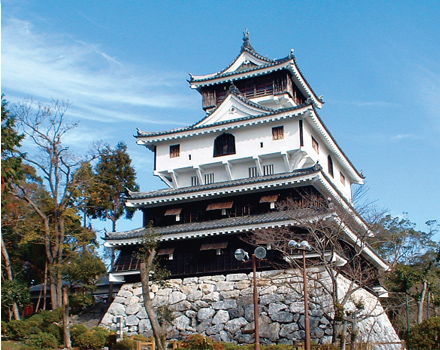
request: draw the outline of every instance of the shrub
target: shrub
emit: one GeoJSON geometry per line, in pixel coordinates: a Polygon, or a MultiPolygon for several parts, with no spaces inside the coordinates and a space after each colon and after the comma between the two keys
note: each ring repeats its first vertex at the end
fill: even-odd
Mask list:
{"type": "Polygon", "coordinates": [[[129,338],[126,338],[121,341],[114,344],[111,348],[111,350],[130,350],[135,348],[135,344],[136,345],[134,340],[129,338]]]}
{"type": "Polygon", "coordinates": [[[77,342],[77,346],[82,350],[98,350],[102,348],[105,344],[105,339],[103,342],[103,340],[96,332],[88,331],[78,336],[77,342]]]}
{"type": "Polygon", "coordinates": [[[110,332],[106,329],[101,327],[94,327],[92,328],[92,332],[93,332],[101,338],[103,343],[106,345],[107,345],[109,334],[110,336],[110,332]]]}
{"type": "Polygon", "coordinates": [[[186,339],[182,344],[182,347],[191,350],[224,350],[224,344],[216,341],[211,338],[203,336],[199,334],[192,334],[194,335],[189,335],[186,339]]]}
{"type": "Polygon", "coordinates": [[[439,345],[440,343],[440,317],[434,317],[427,319],[420,324],[413,327],[408,337],[408,346],[413,350],[423,350],[440,349],[439,345]]]}
{"type": "Polygon", "coordinates": [[[30,326],[26,321],[20,320],[12,320],[14,321],[10,321],[7,325],[7,333],[11,340],[20,340],[25,339],[29,337],[31,333],[30,330],[30,326]]]}
{"type": "Polygon", "coordinates": [[[74,346],[75,344],[75,347],[78,343],[78,339],[80,335],[89,331],[87,327],[85,325],[81,324],[74,324],[70,329],[71,340],[74,346]]]}
{"type": "Polygon", "coordinates": [[[63,332],[62,328],[54,324],[50,324],[46,329],[46,332],[53,335],[57,340],[60,343],[64,342],[63,341],[63,332]]]}
{"type": "Polygon", "coordinates": [[[26,320],[30,323],[32,322],[34,325],[41,326],[42,326],[44,322],[44,319],[42,315],[40,314],[35,314],[33,315],[26,320]]]}
{"type": "Polygon", "coordinates": [[[42,349],[46,348],[55,349],[58,347],[58,342],[54,335],[47,333],[42,332],[38,334],[34,334],[30,336],[26,343],[31,349],[42,349]]]}
{"type": "Polygon", "coordinates": [[[42,318],[43,316],[44,323],[48,325],[53,323],[61,321],[63,316],[63,312],[61,307],[52,311],[50,310],[45,310],[40,312],[39,315],[41,315],[42,318]]]}
{"type": "Polygon", "coordinates": [[[7,323],[5,321],[1,321],[1,332],[2,336],[6,337],[7,335],[7,323]]]}

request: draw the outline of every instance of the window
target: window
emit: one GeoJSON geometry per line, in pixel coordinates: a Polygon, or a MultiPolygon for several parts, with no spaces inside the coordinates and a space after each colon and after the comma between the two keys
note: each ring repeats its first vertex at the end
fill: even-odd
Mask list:
{"type": "Polygon", "coordinates": [[[191,176],[191,186],[197,186],[201,183],[199,183],[199,179],[198,176],[191,176]]]}
{"type": "Polygon", "coordinates": [[[257,167],[249,167],[249,178],[259,177],[258,176],[258,172],[257,167]]]}
{"type": "Polygon", "coordinates": [[[282,126],[278,126],[280,127],[273,127],[272,130],[272,134],[273,140],[279,140],[284,139],[284,127],[282,126]]]}
{"type": "Polygon", "coordinates": [[[175,216],[176,221],[180,221],[180,216],[182,209],[183,208],[172,208],[174,209],[169,209],[165,212],[164,216],[175,216]]]}
{"type": "Polygon", "coordinates": [[[210,174],[205,174],[204,176],[205,184],[209,184],[214,183],[214,173],[208,173],[210,174]]]}
{"type": "Polygon", "coordinates": [[[170,158],[180,157],[180,144],[176,144],[178,145],[171,145],[170,148],[170,158]]]}
{"type": "Polygon", "coordinates": [[[340,174],[340,180],[343,185],[345,185],[345,177],[343,173],[341,171],[340,174]]]}
{"type": "Polygon", "coordinates": [[[272,164],[268,164],[270,165],[264,165],[263,168],[263,175],[270,175],[274,174],[274,165],[272,164]]]}
{"type": "Polygon", "coordinates": [[[304,146],[303,133],[303,120],[299,120],[299,131],[300,143],[300,147],[303,147],[304,146]]]}
{"type": "Polygon", "coordinates": [[[312,146],[315,151],[319,154],[319,145],[315,138],[312,135],[312,146]]]}
{"type": "Polygon", "coordinates": [[[334,177],[333,166],[333,162],[331,157],[329,154],[328,159],[328,173],[333,177],[334,177]]]}
{"type": "Polygon", "coordinates": [[[214,157],[222,156],[227,155],[234,154],[236,153],[235,146],[235,137],[231,134],[226,134],[226,133],[217,137],[214,142],[214,157]]]}

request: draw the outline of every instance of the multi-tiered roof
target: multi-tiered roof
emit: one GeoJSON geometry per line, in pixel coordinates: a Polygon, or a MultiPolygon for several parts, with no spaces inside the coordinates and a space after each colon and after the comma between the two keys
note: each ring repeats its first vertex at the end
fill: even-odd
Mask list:
{"type": "MultiPolygon", "coordinates": [[[[250,43],[247,31],[239,55],[228,67],[217,73],[200,76],[190,76],[189,84],[202,95],[206,117],[190,126],[161,132],[149,132],[138,130],[137,143],[145,146],[154,153],[155,163],[154,173],[166,183],[169,188],[155,191],[130,193],[127,199],[127,206],[139,208],[144,212],[144,226],[153,221],[164,242],[196,240],[185,246],[187,250],[200,244],[205,251],[207,241],[220,252],[219,256],[233,258],[233,248],[232,239],[221,241],[221,237],[229,237],[263,227],[295,226],[295,220],[275,210],[275,203],[292,196],[298,196],[301,190],[322,195],[340,205],[353,219],[359,229],[367,233],[369,228],[352,207],[351,184],[363,184],[363,176],[358,172],[327,129],[317,112],[323,105],[322,98],[317,96],[298,68],[293,51],[284,59],[274,60],[259,55],[250,43]]],[[[118,248],[138,245],[146,229],[140,228],[131,231],[108,234],[106,245],[118,248]]],[[[365,258],[379,268],[386,268],[386,264],[368,247],[364,247],[365,258]]],[[[359,244],[356,231],[346,226],[346,236],[354,245],[359,244]]],[[[178,255],[179,248],[169,244],[166,249],[178,255]]]]}

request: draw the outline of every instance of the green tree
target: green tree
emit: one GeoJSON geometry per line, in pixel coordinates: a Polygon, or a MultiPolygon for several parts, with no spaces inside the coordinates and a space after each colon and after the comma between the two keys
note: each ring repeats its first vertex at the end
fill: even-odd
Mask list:
{"type": "MultiPolygon", "coordinates": [[[[16,130],[16,117],[8,110],[8,102],[2,93],[1,100],[1,159],[2,163],[1,167],[2,219],[1,242],[2,271],[6,272],[6,278],[11,284],[14,280],[14,276],[9,252],[3,235],[4,229],[3,221],[7,216],[5,209],[6,199],[9,196],[9,189],[15,181],[21,177],[22,159],[19,153],[19,147],[24,136],[19,134],[16,130]]],[[[11,306],[16,321],[20,319],[18,304],[14,301],[11,306]]]]}
{"type": "Polygon", "coordinates": [[[131,163],[131,159],[127,152],[127,147],[124,142],[119,142],[114,150],[108,145],[101,150],[98,162],[95,168],[95,172],[96,180],[87,206],[88,212],[93,218],[108,219],[112,221],[112,231],[116,232],[116,221],[125,214],[125,218],[132,219],[136,208],[127,208],[124,203],[124,197],[128,191],[138,191],[139,187],[136,181],[136,173],[131,163]]]}

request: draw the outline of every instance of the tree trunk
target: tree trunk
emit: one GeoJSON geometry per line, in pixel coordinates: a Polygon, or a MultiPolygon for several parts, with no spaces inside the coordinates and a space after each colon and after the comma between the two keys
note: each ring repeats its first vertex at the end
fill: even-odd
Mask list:
{"type": "Polygon", "coordinates": [[[141,278],[143,295],[144,302],[144,306],[150,320],[153,331],[154,336],[158,350],[166,350],[165,333],[163,329],[159,323],[157,315],[152,305],[152,301],[150,297],[149,276],[154,258],[155,254],[155,250],[148,255],[147,262],[141,262],[140,265],[141,278]]]}
{"type": "MultiPolygon", "coordinates": [[[[6,248],[3,238],[3,236],[1,236],[1,252],[4,259],[5,268],[8,280],[13,282],[13,276],[11,264],[9,254],[6,248]]],[[[13,303],[12,308],[15,321],[16,320],[20,320],[19,308],[18,307],[17,303],[13,303]]]]}
{"type": "Polygon", "coordinates": [[[418,305],[417,323],[419,324],[422,323],[423,319],[424,304],[425,296],[427,289],[427,282],[425,279],[423,282],[423,287],[422,292],[420,298],[417,303],[418,305]]]}
{"type": "Polygon", "coordinates": [[[64,344],[66,348],[71,349],[70,329],[69,328],[69,310],[68,291],[68,287],[67,285],[63,287],[63,332],[64,344]]]}

